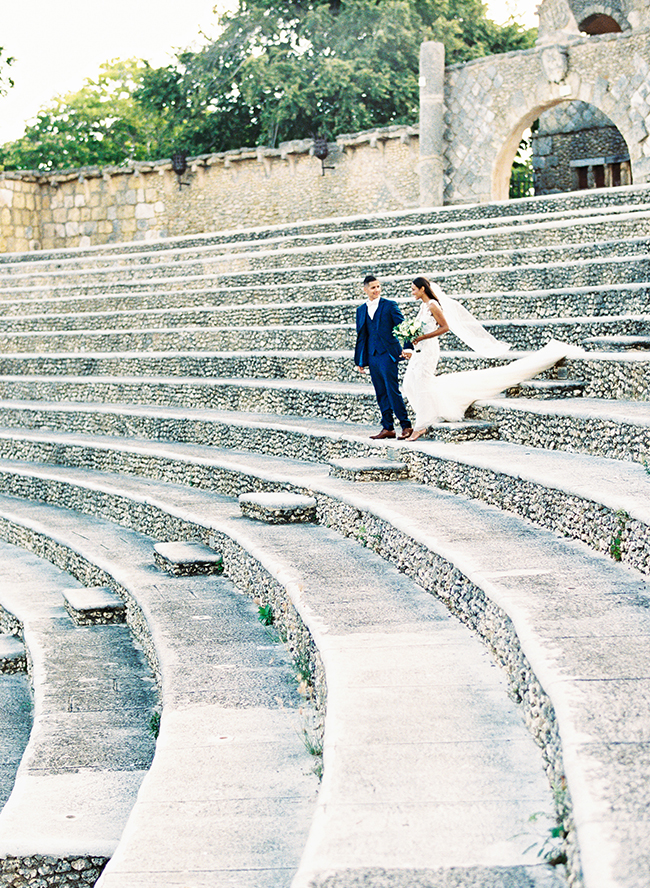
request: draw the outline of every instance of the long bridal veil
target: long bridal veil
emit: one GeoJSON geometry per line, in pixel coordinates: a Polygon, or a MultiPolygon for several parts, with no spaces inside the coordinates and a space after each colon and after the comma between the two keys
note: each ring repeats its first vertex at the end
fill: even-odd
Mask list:
{"type": "MultiPolygon", "coordinates": [[[[432,344],[413,354],[404,378],[403,390],[416,414],[414,428],[419,431],[439,421],[461,421],[468,407],[475,401],[489,399],[551,367],[565,357],[577,357],[585,353],[582,348],[552,339],[543,347],[505,365],[466,371],[434,375],[439,351],[438,339],[424,341],[432,344]]],[[[504,356],[510,348],[509,344],[501,342],[491,335],[471,313],[437,286],[431,284],[451,331],[480,356],[493,358],[504,356]]]]}
{"type": "Polygon", "coordinates": [[[505,354],[510,348],[510,344],[501,342],[488,332],[478,320],[463,306],[456,300],[449,296],[437,285],[432,283],[431,287],[440,305],[451,332],[478,354],[484,357],[499,357],[505,354]]]}

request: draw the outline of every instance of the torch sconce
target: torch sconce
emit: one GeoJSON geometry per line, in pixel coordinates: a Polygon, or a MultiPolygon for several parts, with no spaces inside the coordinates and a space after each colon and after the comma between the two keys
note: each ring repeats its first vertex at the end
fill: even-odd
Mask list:
{"type": "Polygon", "coordinates": [[[327,139],[321,136],[316,136],[313,140],[312,154],[321,161],[321,168],[322,174],[324,177],[326,169],[335,170],[335,166],[326,166],[325,161],[329,154],[329,149],[327,139]]]}
{"type": "Polygon", "coordinates": [[[179,190],[181,190],[184,185],[188,187],[190,186],[190,182],[183,182],[182,177],[187,169],[187,156],[186,152],[175,152],[171,158],[172,170],[178,176],[179,190]]]}

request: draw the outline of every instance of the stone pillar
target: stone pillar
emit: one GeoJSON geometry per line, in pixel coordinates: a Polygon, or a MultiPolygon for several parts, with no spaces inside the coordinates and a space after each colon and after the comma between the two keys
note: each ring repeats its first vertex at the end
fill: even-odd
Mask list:
{"type": "Polygon", "coordinates": [[[420,206],[440,206],[443,202],[443,148],[444,126],[444,78],[445,66],[444,43],[429,41],[422,44],[420,50],[420,103],[419,142],[420,206]]]}

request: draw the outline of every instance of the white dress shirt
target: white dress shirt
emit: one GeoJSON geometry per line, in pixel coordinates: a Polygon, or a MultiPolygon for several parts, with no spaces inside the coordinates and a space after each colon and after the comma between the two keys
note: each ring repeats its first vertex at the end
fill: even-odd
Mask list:
{"type": "Polygon", "coordinates": [[[368,316],[372,319],[376,313],[381,297],[380,295],[378,298],[372,300],[368,299],[366,301],[368,316]]]}

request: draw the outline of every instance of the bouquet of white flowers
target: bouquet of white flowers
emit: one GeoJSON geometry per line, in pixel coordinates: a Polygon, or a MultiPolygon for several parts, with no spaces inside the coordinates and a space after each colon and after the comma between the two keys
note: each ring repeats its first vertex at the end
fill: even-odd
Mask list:
{"type": "Polygon", "coordinates": [[[394,335],[403,343],[412,342],[412,340],[423,332],[423,323],[416,318],[409,320],[404,320],[393,328],[394,335]]]}

